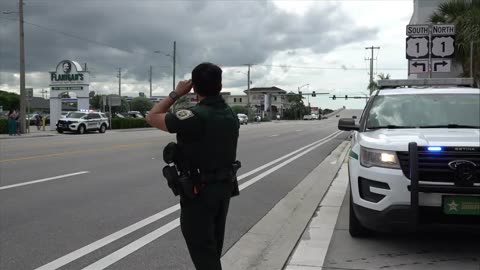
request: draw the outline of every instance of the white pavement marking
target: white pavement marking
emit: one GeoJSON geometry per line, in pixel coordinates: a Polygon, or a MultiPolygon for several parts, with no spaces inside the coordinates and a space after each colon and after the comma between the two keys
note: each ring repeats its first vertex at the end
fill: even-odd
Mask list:
{"type": "MultiPolygon", "coordinates": [[[[180,205],[178,204],[173,206],[147,218],[94,242],[88,245],[63,256],[47,264],[35,269],[36,270],[54,270],[59,268],[86,255],[111,243],[133,232],[158,220],[180,209],[180,205]]],[[[330,139],[339,135],[342,131],[338,131],[331,134],[326,137],[316,141],[270,162],[237,177],[239,181],[266,168],[302,151],[312,146],[330,139]]],[[[247,182],[243,184],[249,183],[247,182]]]]}
{"type": "MultiPolygon", "coordinates": [[[[107,256],[97,261],[82,269],[83,270],[100,270],[106,268],[153,241],[179,226],[179,217],[173,221],[163,226],[152,232],[114,252],[107,256]]],[[[336,132],[336,135],[330,135],[329,138],[317,144],[297,155],[268,170],[246,182],[239,186],[240,191],[257,182],[268,175],[274,172],[302,156],[324,144],[331,140],[342,132],[336,132]]]]}
{"type": "Polygon", "coordinates": [[[89,173],[89,171],[83,171],[79,172],[52,177],[36,180],[22,183],[4,186],[0,187],[0,190],[4,190],[18,187],[28,185],[44,182],[55,180],[57,179],[69,177],[84,174],[89,173]]]}
{"type": "Polygon", "coordinates": [[[322,269],[335,228],[337,220],[345,195],[348,185],[348,172],[346,161],[342,166],[339,172],[319,206],[315,214],[304,233],[307,237],[302,237],[294,251],[285,269],[286,270],[293,270],[322,269]]]}
{"type": "Polygon", "coordinates": [[[37,270],[48,270],[57,269],[79,258],[113,242],[125,236],[158,220],[180,209],[180,205],[177,204],[160,212],[114,233],[92,243],[84,247],[79,249],[51,262],[36,269],[37,270]]]}
{"type": "Polygon", "coordinates": [[[270,136],[268,137],[275,137],[279,136],[279,134],[275,134],[270,136]]]}

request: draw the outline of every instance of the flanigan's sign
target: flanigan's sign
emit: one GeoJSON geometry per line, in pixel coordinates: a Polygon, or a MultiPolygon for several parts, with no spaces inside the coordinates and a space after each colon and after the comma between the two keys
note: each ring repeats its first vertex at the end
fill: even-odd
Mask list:
{"type": "Polygon", "coordinates": [[[83,85],[89,85],[88,72],[84,70],[80,64],[74,61],[68,60],[63,60],[57,64],[55,71],[50,72],[51,78],[51,86],[58,85],[74,85],[78,84],[83,85]]]}
{"type": "Polygon", "coordinates": [[[51,80],[52,82],[57,81],[83,81],[84,79],[84,75],[82,74],[63,74],[51,73],[51,80]]]}

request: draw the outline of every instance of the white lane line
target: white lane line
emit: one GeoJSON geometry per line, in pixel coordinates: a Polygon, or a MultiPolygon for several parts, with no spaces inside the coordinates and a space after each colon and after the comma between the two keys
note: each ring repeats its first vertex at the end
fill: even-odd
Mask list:
{"type": "Polygon", "coordinates": [[[275,134],[270,136],[268,137],[275,137],[279,136],[279,134],[275,134]]]}
{"type": "MultiPolygon", "coordinates": [[[[104,269],[108,267],[146,245],[150,243],[174,229],[178,227],[180,223],[178,218],[148,234],[116,251],[105,257],[97,261],[82,269],[83,270],[99,270],[104,269]]],[[[333,139],[336,135],[324,141],[317,144],[295,156],[270,169],[240,185],[239,189],[242,190],[257,182],[272,173],[283,167],[293,161],[326,143],[333,139]]]]}
{"type": "Polygon", "coordinates": [[[36,180],[22,183],[4,186],[0,187],[0,190],[4,190],[18,187],[28,185],[44,182],[50,181],[58,179],[63,178],[89,173],[89,171],[82,171],[80,172],[79,172],[52,177],[36,180]]]}
{"type": "Polygon", "coordinates": [[[299,129],[294,131],[299,132],[304,131],[301,129],[299,129]]]}
{"type": "MultiPolygon", "coordinates": [[[[180,205],[177,204],[173,206],[147,218],[125,228],[110,235],[96,241],[84,247],[63,256],[47,264],[35,269],[36,270],[55,270],[73,261],[107,245],[131,233],[168,215],[180,209],[180,205]]],[[[303,147],[281,157],[276,159],[253,170],[236,177],[239,181],[268,167],[279,162],[320,142],[322,142],[334,137],[341,133],[341,131],[337,131],[323,138],[303,147]]]]}
{"type": "Polygon", "coordinates": [[[113,242],[125,236],[158,220],[180,209],[180,205],[177,204],[160,212],[114,233],[92,243],[86,246],[68,254],[36,269],[37,270],[48,270],[57,269],[79,258],[113,242]]]}

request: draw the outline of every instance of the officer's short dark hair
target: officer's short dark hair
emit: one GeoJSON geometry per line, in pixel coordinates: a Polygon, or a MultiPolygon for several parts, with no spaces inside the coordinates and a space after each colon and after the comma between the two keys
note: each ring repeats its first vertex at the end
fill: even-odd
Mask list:
{"type": "Polygon", "coordinates": [[[192,72],[192,82],[195,88],[196,93],[201,96],[214,96],[219,94],[222,88],[222,71],[220,67],[214,64],[206,62],[208,63],[202,63],[195,67],[192,72]]]}

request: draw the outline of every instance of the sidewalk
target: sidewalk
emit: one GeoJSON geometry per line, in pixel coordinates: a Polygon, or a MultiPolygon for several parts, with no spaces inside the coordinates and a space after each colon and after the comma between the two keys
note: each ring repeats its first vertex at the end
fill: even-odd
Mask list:
{"type": "Polygon", "coordinates": [[[51,136],[62,135],[55,131],[50,130],[49,126],[46,127],[44,132],[42,129],[38,130],[37,131],[37,127],[32,125],[31,127],[30,125],[30,133],[21,134],[20,136],[9,136],[9,134],[0,134],[0,140],[7,139],[29,138],[40,137],[47,137],[51,136]]]}
{"type": "Polygon", "coordinates": [[[325,258],[348,183],[346,161],[350,144],[346,141],[341,144],[291,191],[234,245],[222,256],[222,264],[226,270],[306,270],[321,269],[325,258]]]}
{"type": "Polygon", "coordinates": [[[323,265],[334,230],[345,195],[348,185],[348,164],[346,158],[344,163],[326,195],[323,199],[309,223],[291,256],[284,270],[319,270],[323,269],[323,265]]]}

